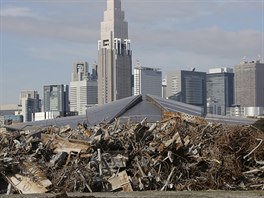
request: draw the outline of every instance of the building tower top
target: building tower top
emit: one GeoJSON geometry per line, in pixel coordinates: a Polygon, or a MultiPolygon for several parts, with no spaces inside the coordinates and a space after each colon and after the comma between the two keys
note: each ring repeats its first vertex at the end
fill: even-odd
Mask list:
{"type": "Polygon", "coordinates": [[[113,43],[114,39],[118,39],[122,42],[128,38],[128,24],[125,20],[125,15],[124,11],[121,10],[121,0],[108,0],[107,3],[107,9],[104,13],[104,19],[101,23],[101,41],[100,39],[98,48],[106,48],[110,49],[114,48],[113,43]]]}
{"type": "Polygon", "coordinates": [[[74,82],[75,81],[80,81],[87,80],[88,78],[88,63],[84,61],[77,61],[79,62],[75,62],[73,65],[72,81],[74,82]]]}
{"type": "Polygon", "coordinates": [[[107,10],[113,10],[118,9],[116,10],[121,10],[121,0],[108,0],[107,3],[107,10]]]}

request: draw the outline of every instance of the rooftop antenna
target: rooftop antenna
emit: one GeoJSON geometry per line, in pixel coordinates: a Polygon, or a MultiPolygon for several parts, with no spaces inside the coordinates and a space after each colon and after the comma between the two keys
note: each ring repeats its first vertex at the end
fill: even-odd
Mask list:
{"type": "Polygon", "coordinates": [[[187,66],[188,69],[194,72],[196,68],[195,67],[187,66]]]}
{"type": "Polygon", "coordinates": [[[262,61],[261,60],[261,55],[258,55],[257,63],[258,62],[262,61]]]}
{"type": "Polygon", "coordinates": [[[137,58],[136,63],[137,61],[137,67],[140,67],[140,62],[137,58]]]}
{"type": "Polygon", "coordinates": [[[248,62],[246,60],[246,56],[244,56],[242,60],[244,64],[245,63],[248,62]]]}

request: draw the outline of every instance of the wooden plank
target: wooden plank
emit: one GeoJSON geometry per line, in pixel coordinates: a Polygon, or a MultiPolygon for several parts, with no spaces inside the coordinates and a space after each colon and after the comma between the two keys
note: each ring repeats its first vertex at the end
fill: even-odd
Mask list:
{"type": "Polygon", "coordinates": [[[122,189],[122,191],[127,192],[132,192],[133,190],[129,180],[129,178],[126,171],[123,171],[119,173],[113,177],[107,180],[111,183],[112,187],[112,191],[119,189],[123,188],[122,189]]]}
{"type": "Polygon", "coordinates": [[[70,142],[69,140],[65,139],[62,138],[58,136],[54,136],[46,134],[42,134],[41,139],[44,143],[45,144],[49,142],[47,141],[51,141],[51,145],[52,144],[54,149],[56,149],[53,151],[57,153],[62,152],[67,152],[68,154],[71,152],[75,152],[80,153],[81,151],[85,151],[90,147],[89,145],[85,143],[80,141],[74,142],[70,142]]]}
{"type": "Polygon", "coordinates": [[[14,176],[8,177],[7,178],[13,187],[17,190],[22,194],[28,194],[41,193],[45,193],[49,190],[48,189],[41,185],[31,180],[29,177],[23,176],[19,174],[15,174],[14,176]]]}

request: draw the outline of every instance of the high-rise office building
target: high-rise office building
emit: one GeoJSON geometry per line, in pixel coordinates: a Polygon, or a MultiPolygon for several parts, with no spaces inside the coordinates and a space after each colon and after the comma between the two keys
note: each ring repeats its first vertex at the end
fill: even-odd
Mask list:
{"type": "Polygon", "coordinates": [[[169,72],[166,79],[167,83],[166,92],[167,98],[183,102],[189,104],[197,106],[200,106],[203,110],[205,115],[207,111],[206,104],[207,103],[206,96],[206,73],[204,72],[190,71],[177,70],[179,71],[169,72]]]}
{"type": "Polygon", "coordinates": [[[171,71],[167,73],[166,78],[166,98],[173,97],[171,96],[176,96],[177,94],[181,92],[181,71],[179,70],[174,70],[176,71],[171,71]]]}
{"type": "Polygon", "coordinates": [[[88,79],[88,72],[89,68],[88,67],[88,63],[84,61],[77,61],[79,62],[75,62],[73,65],[72,81],[74,82],[75,81],[81,81],[87,79],[88,79]]]}
{"type": "Polygon", "coordinates": [[[56,111],[60,112],[62,116],[66,116],[66,113],[69,112],[69,87],[70,86],[61,84],[62,85],[46,85],[44,86],[43,95],[44,99],[43,100],[43,112],[51,112],[56,111]]]}
{"type": "Polygon", "coordinates": [[[104,13],[104,19],[101,23],[101,38],[98,42],[98,104],[104,104],[112,101],[131,96],[132,94],[132,52],[130,49],[130,41],[128,38],[128,24],[125,20],[125,16],[124,11],[121,10],[121,0],[107,0],[107,9],[104,13]]]}
{"type": "Polygon", "coordinates": [[[250,62],[244,61],[234,67],[235,79],[235,104],[239,105],[242,107],[264,107],[264,63],[261,63],[260,60],[256,60],[258,61],[252,61],[250,62]]]}
{"type": "MultiPolygon", "coordinates": [[[[207,75],[207,99],[216,103],[217,103],[217,109],[211,108],[215,105],[209,105],[207,109],[207,113],[222,115],[226,115],[226,108],[231,107],[234,102],[234,76],[233,69],[229,68],[215,68],[213,69],[209,69],[209,73],[207,75]]],[[[213,104],[211,103],[213,102],[209,103],[207,104],[213,104]]]]}
{"type": "Polygon", "coordinates": [[[28,98],[37,99],[39,103],[35,104],[38,105],[35,107],[39,109],[40,108],[41,108],[40,100],[38,92],[33,90],[24,90],[20,92],[20,105],[21,103],[21,99],[24,98],[28,98]]]}
{"type": "Polygon", "coordinates": [[[96,68],[94,68],[92,74],[89,74],[88,69],[89,71],[88,63],[83,61],[73,63],[73,67],[72,80],[70,83],[70,111],[78,112],[79,115],[85,115],[86,111],[87,108],[96,104],[97,104],[97,81],[96,68]]]}
{"type": "Polygon", "coordinates": [[[39,97],[39,95],[37,91],[33,91],[29,90],[31,91],[21,91],[20,96],[20,104],[22,107],[22,112],[21,110],[23,117],[23,121],[26,122],[33,121],[34,119],[35,113],[40,112],[41,110],[41,101],[39,97]]]}
{"type": "Polygon", "coordinates": [[[162,72],[157,68],[153,68],[137,66],[137,67],[134,68],[134,95],[145,94],[149,94],[159,96],[161,97],[162,95],[162,72]]]}

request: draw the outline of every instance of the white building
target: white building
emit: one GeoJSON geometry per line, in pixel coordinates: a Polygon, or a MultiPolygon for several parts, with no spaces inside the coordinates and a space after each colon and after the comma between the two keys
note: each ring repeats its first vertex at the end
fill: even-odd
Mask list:
{"type": "Polygon", "coordinates": [[[248,107],[234,106],[236,107],[231,107],[227,109],[227,115],[231,116],[244,117],[256,117],[263,116],[264,114],[264,107],[248,107]]]}
{"type": "Polygon", "coordinates": [[[54,119],[60,116],[62,114],[58,111],[54,111],[50,112],[41,112],[35,113],[35,121],[39,121],[49,119],[54,119]]]}
{"type": "Polygon", "coordinates": [[[145,94],[149,94],[162,97],[162,72],[157,68],[153,68],[137,66],[137,67],[134,68],[134,95],[145,94]]]}
{"type": "Polygon", "coordinates": [[[181,74],[180,70],[175,70],[177,71],[171,71],[167,74],[166,79],[166,98],[170,98],[168,97],[175,95],[181,91],[181,74]]]}
{"type": "Polygon", "coordinates": [[[70,111],[73,111],[78,112],[79,115],[85,115],[86,111],[87,108],[96,104],[97,104],[97,83],[96,79],[90,79],[88,73],[88,66],[87,62],[82,61],[74,63],[73,67],[72,80],[70,83],[70,111]]]}
{"type": "Polygon", "coordinates": [[[221,73],[233,73],[233,69],[232,68],[224,67],[220,67],[218,68],[210,68],[208,73],[210,74],[221,73]]]}

